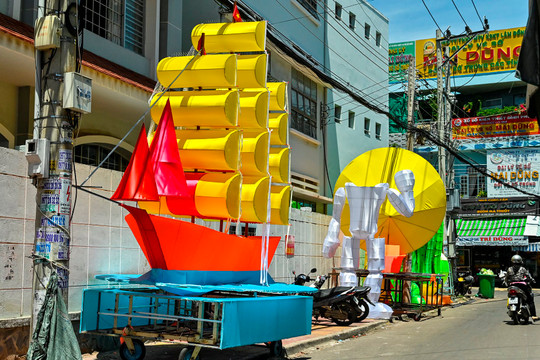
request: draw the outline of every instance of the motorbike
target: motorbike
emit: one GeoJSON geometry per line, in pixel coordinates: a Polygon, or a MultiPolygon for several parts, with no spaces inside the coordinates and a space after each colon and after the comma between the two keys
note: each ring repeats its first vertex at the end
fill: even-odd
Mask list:
{"type": "Polygon", "coordinates": [[[528,302],[528,298],[530,290],[529,284],[526,280],[521,282],[512,282],[508,285],[507,296],[508,296],[507,303],[507,312],[508,316],[512,319],[515,325],[519,324],[526,325],[529,323],[529,319],[531,316],[528,302]]]}
{"type": "Polygon", "coordinates": [[[354,322],[359,322],[365,319],[369,313],[369,307],[368,303],[372,303],[367,297],[371,287],[363,286],[364,287],[342,286],[326,289],[320,289],[327,279],[326,275],[318,276],[314,279],[309,276],[318,270],[314,267],[309,274],[301,274],[297,275],[293,270],[294,280],[294,284],[303,286],[308,282],[315,281],[310,286],[320,290],[312,294],[313,298],[313,316],[317,319],[321,317],[329,319],[338,325],[343,326],[347,326],[354,322]]]}
{"type": "Polygon", "coordinates": [[[455,295],[463,295],[471,294],[472,290],[471,289],[474,279],[469,269],[461,270],[458,269],[457,274],[455,285],[455,295]]]}

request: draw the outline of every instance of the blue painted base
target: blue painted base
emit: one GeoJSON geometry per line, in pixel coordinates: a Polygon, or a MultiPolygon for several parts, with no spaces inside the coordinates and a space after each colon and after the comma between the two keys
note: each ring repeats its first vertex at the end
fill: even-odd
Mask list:
{"type": "MultiPolygon", "coordinates": [[[[215,341],[212,345],[221,349],[279,340],[311,333],[312,303],[312,296],[269,296],[225,298],[203,297],[184,297],[172,295],[162,295],[158,293],[159,289],[154,287],[130,289],[85,289],[83,293],[82,310],[80,328],[80,332],[111,332],[114,327],[114,316],[115,302],[119,315],[128,315],[117,317],[116,329],[122,329],[127,326],[129,315],[129,306],[133,309],[131,320],[131,324],[136,331],[138,326],[149,326],[155,322],[144,314],[167,315],[160,318],[168,316],[179,317],[177,321],[183,321],[182,314],[178,309],[180,302],[186,310],[203,303],[209,306],[221,306],[221,315],[219,329],[216,335],[215,341]],[[132,302],[130,306],[130,297],[132,302]]],[[[190,340],[194,344],[198,344],[197,340],[190,340]]],[[[163,320],[157,320],[157,324],[163,323],[163,320]]],[[[207,341],[203,343],[209,345],[207,341]]]]}

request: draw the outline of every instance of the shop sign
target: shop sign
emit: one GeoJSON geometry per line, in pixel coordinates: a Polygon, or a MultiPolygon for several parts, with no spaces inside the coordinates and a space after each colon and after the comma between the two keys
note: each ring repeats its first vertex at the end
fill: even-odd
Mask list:
{"type": "Polygon", "coordinates": [[[517,214],[522,215],[529,214],[531,215],[536,214],[537,206],[537,202],[531,199],[525,198],[518,199],[514,198],[486,198],[482,199],[477,199],[473,200],[467,199],[462,199],[460,204],[459,217],[465,217],[472,216],[477,217],[482,215],[489,216],[505,216],[517,214]]]}
{"type": "MultiPolygon", "coordinates": [[[[452,76],[471,75],[511,71],[515,71],[523,38],[525,27],[491,31],[487,34],[480,34],[475,36],[473,40],[466,45],[454,58],[456,64],[452,68],[452,76]]],[[[436,39],[432,39],[420,40],[416,41],[416,66],[423,78],[436,78],[437,74],[436,63],[436,39]]],[[[467,39],[465,37],[457,39],[442,42],[442,46],[448,46],[451,54],[453,54],[466,44],[467,39]]]]}
{"type": "Polygon", "coordinates": [[[537,120],[524,115],[512,114],[514,115],[501,115],[486,117],[458,118],[452,120],[452,138],[456,140],[463,139],[486,138],[514,136],[533,135],[540,134],[540,132],[537,120]]]}
{"type": "Polygon", "coordinates": [[[519,246],[528,245],[528,236],[465,236],[463,237],[456,237],[456,245],[459,246],[519,246]]]}
{"type": "MultiPolygon", "coordinates": [[[[487,171],[495,178],[503,181],[511,185],[516,188],[535,195],[540,195],[540,149],[528,148],[521,148],[519,149],[495,149],[486,151],[487,159],[487,171]]],[[[511,187],[509,187],[491,178],[487,178],[487,193],[488,197],[523,197],[525,194],[511,187]]]]}
{"type": "Polygon", "coordinates": [[[414,40],[409,42],[395,43],[389,44],[388,56],[389,66],[389,71],[390,83],[406,81],[409,64],[410,59],[415,56],[415,44],[414,40]]]}

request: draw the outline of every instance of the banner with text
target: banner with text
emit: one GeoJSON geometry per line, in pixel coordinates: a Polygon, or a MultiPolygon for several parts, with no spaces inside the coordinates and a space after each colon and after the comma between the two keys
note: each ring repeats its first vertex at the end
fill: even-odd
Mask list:
{"type": "Polygon", "coordinates": [[[452,137],[456,140],[462,139],[483,138],[510,136],[533,135],[540,134],[538,123],[536,119],[532,119],[525,115],[512,114],[510,115],[500,115],[485,117],[457,118],[452,120],[452,137]]]}
{"type": "MultiPolygon", "coordinates": [[[[496,178],[508,183],[516,188],[533,194],[540,195],[540,183],[539,179],[540,165],[540,149],[528,148],[523,148],[519,149],[501,149],[487,150],[487,171],[496,178]]],[[[493,197],[514,197],[525,196],[527,195],[515,189],[502,184],[491,178],[487,178],[487,192],[488,198],[493,197]]]]}
{"type": "MultiPolygon", "coordinates": [[[[515,70],[517,64],[525,27],[507,29],[490,31],[488,34],[481,34],[474,37],[474,39],[465,46],[467,40],[465,37],[454,40],[441,42],[443,46],[449,46],[451,55],[455,53],[459,50],[459,53],[452,59],[457,62],[452,68],[452,76],[481,74],[515,70]]],[[[416,40],[416,65],[421,77],[426,78],[436,78],[437,74],[436,63],[436,39],[416,40]]]]}

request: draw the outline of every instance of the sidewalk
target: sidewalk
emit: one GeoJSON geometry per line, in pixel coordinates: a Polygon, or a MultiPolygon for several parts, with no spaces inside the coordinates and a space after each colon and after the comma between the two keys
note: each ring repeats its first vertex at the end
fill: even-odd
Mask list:
{"type": "MultiPolygon", "coordinates": [[[[377,320],[367,319],[359,323],[354,323],[349,326],[339,326],[328,320],[324,319],[317,322],[313,321],[311,334],[282,340],[283,345],[289,357],[306,349],[316,347],[332,341],[338,341],[363,336],[373,330],[391,326],[389,320],[377,320]]],[[[268,348],[261,344],[221,350],[209,348],[201,349],[201,358],[209,358],[215,360],[257,360],[270,358],[270,352],[268,348]]],[[[146,344],[146,359],[177,360],[182,344],[167,342],[154,342],[146,344]]],[[[453,304],[442,308],[443,313],[446,308],[471,304],[476,302],[500,300],[506,297],[506,289],[500,288],[495,288],[495,298],[487,299],[475,296],[478,292],[478,288],[473,288],[470,296],[453,298],[453,304]]],[[[117,351],[112,351],[103,353],[83,354],[83,360],[115,360],[120,359],[117,351]]],[[[436,316],[437,309],[423,313],[425,317],[436,316]]]]}
{"type": "MultiPolygon", "coordinates": [[[[349,326],[338,326],[330,321],[324,320],[317,322],[313,322],[311,334],[283,340],[283,345],[288,355],[297,353],[305,349],[319,345],[333,340],[337,341],[365,335],[369,331],[379,328],[389,323],[387,320],[375,320],[367,319],[359,323],[354,323],[349,326]]],[[[246,360],[265,359],[269,358],[270,350],[262,344],[254,345],[221,350],[209,348],[203,348],[200,354],[202,358],[221,360],[231,359],[240,360],[246,360]]],[[[168,342],[154,342],[146,344],[146,359],[174,360],[178,359],[178,355],[182,347],[180,344],[168,342]]],[[[117,351],[108,351],[99,353],[83,354],[83,360],[114,360],[121,359],[117,351]]]]}

